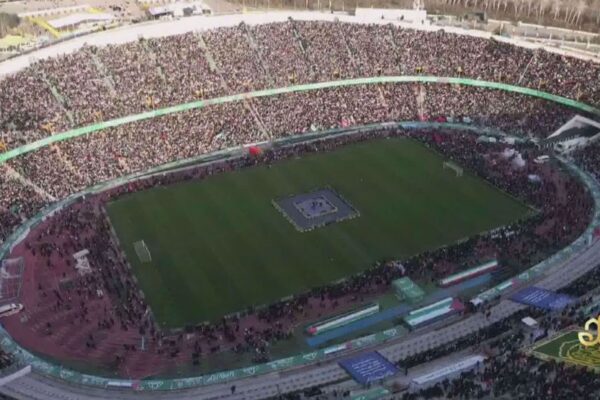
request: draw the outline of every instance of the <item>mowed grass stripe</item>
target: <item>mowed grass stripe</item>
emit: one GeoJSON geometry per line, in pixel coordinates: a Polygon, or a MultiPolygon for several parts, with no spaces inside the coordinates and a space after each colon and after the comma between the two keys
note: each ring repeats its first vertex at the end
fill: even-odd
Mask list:
{"type": "MultiPolygon", "coordinates": [[[[206,283],[198,273],[201,269],[194,268],[194,264],[201,263],[187,251],[187,246],[194,245],[197,234],[186,222],[189,218],[190,209],[189,204],[190,199],[187,193],[183,192],[178,196],[172,196],[167,191],[162,196],[154,194],[147,205],[140,204],[140,208],[145,208],[150,211],[145,222],[149,228],[146,232],[163,232],[156,238],[153,234],[146,242],[153,257],[153,264],[144,264],[140,268],[154,268],[162,279],[154,282],[154,286],[150,289],[150,293],[159,293],[160,298],[155,300],[151,297],[151,306],[156,315],[168,313],[173,307],[184,304],[194,304],[194,299],[190,297],[190,293],[204,292],[207,297],[211,295],[210,291],[215,287],[209,283],[206,283]],[[169,237],[174,235],[192,237],[187,243],[173,241],[168,249],[160,245],[160,239],[162,235],[169,237]],[[165,206],[161,200],[164,196],[169,206],[172,210],[169,214],[162,211],[165,206]],[[180,262],[191,267],[185,270],[176,267],[180,262]]],[[[187,314],[187,307],[182,309],[181,314],[187,314]]]]}
{"type": "MultiPolygon", "coordinates": [[[[231,229],[234,231],[240,245],[239,251],[232,251],[228,242],[223,241],[223,251],[228,252],[229,264],[233,269],[228,269],[227,273],[238,283],[235,287],[237,291],[235,298],[236,304],[243,304],[245,299],[260,299],[260,287],[244,284],[256,276],[260,277],[261,285],[268,287],[280,284],[275,269],[268,269],[268,257],[264,254],[252,251],[261,241],[266,240],[276,245],[272,234],[273,230],[269,228],[268,220],[260,218],[262,202],[257,200],[255,196],[251,195],[254,190],[262,190],[263,183],[260,178],[251,181],[257,184],[256,189],[245,184],[244,180],[232,179],[229,183],[233,188],[235,196],[229,196],[228,201],[220,211],[229,218],[232,225],[231,229]],[[237,268],[243,264],[247,264],[247,268],[237,268]],[[241,203],[239,199],[247,199],[241,203]]],[[[257,304],[251,303],[247,306],[257,304]]],[[[278,248],[274,247],[274,251],[278,248]]]]}
{"type": "MultiPolygon", "coordinates": [[[[312,245],[311,252],[290,242],[289,238],[299,234],[295,229],[270,203],[272,199],[287,196],[298,188],[303,191],[314,190],[313,177],[316,172],[310,169],[299,169],[294,167],[290,169],[283,169],[273,168],[270,172],[275,172],[275,179],[270,179],[270,174],[259,174],[263,178],[256,179],[262,184],[256,189],[267,196],[257,195],[262,210],[274,218],[264,218],[263,221],[282,229],[268,229],[264,231],[268,240],[272,245],[269,252],[271,261],[276,263],[270,272],[277,277],[277,298],[291,294],[293,290],[304,290],[309,288],[310,283],[326,277],[326,268],[290,269],[284,267],[292,258],[299,264],[307,265],[315,262],[315,254],[331,252],[332,245],[326,241],[321,241],[312,245]]],[[[258,296],[267,300],[270,291],[263,288],[258,296]]],[[[250,180],[246,180],[246,184],[250,185],[250,180]]],[[[316,256],[317,260],[323,256],[316,256]]]]}
{"type": "MultiPolygon", "coordinates": [[[[422,187],[430,185],[426,177],[420,169],[422,165],[414,160],[411,153],[395,154],[390,154],[391,147],[386,147],[379,153],[376,148],[369,149],[373,160],[373,171],[389,171],[388,175],[375,175],[372,180],[372,191],[391,198],[397,197],[396,201],[391,202],[387,208],[367,207],[367,212],[374,213],[374,217],[381,221],[386,225],[372,226],[376,229],[391,229],[395,226],[400,227],[399,232],[403,236],[391,239],[404,243],[409,252],[418,251],[418,246],[423,241],[422,232],[432,233],[435,227],[428,218],[421,218],[425,213],[430,211],[428,205],[423,201],[414,201],[423,195],[422,187]],[[395,196],[396,191],[400,189],[412,195],[409,196],[395,196]],[[416,180],[412,174],[420,175],[424,179],[416,180]],[[413,210],[409,213],[402,212],[403,210],[413,210]],[[402,164],[403,168],[398,168],[398,164],[402,164]]],[[[370,205],[371,200],[370,196],[365,198],[365,202],[370,205]]],[[[371,246],[377,246],[377,243],[372,243],[371,246]]],[[[378,236],[369,236],[373,239],[378,236]]],[[[384,242],[385,247],[389,245],[384,242]]]]}
{"type": "MultiPolygon", "coordinates": [[[[180,217],[175,229],[181,229],[179,232],[170,232],[177,237],[187,237],[192,239],[178,242],[178,252],[185,254],[185,259],[181,260],[177,254],[171,253],[176,257],[171,261],[175,263],[179,262],[191,267],[183,270],[189,274],[180,278],[185,280],[185,284],[176,286],[183,290],[178,292],[178,297],[187,298],[190,306],[184,311],[184,315],[193,315],[200,309],[207,306],[203,303],[205,298],[212,298],[225,295],[217,291],[221,288],[220,281],[227,276],[227,271],[220,269],[208,273],[204,265],[204,260],[213,260],[221,265],[228,266],[221,242],[218,237],[207,240],[206,235],[210,232],[202,232],[193,221],[199,216],[203,218],[212,218],[219,224],[228,227],[227,221],[223,220],[222,216],[219,212],[220,208],[219,200],[211,195],[213,191],[208,191],[203,187],[199,194],[186,188],[184,197],[174,204],[177,208],[176,212],[180,217]],[[202,204],[194,204],[200,196],[203,200],[202,204]],[[188,246],[196,247],[196,251],[189,251],[188,246]]],[[[229,287],[234,285],[236,281],[231,281],[229,287]]],[[[230,299],[231,295],[226,295],[224,299],[230,299]]]]}
{"type": "MultiPolygon", "coordinates": [[[[348,240],[340,240],[340,232],[347,228],[350,221],[343,221],[336,224],[314,230],[303,234],[307,239],[313,251],[302,251],[304,265],[313,267],[299,269],[296,274],[301,283],[300,290],[306,290],[314,286],[314,282],[327,282],[342,278],[347,275],[343,268],[339,268],[340,265],[351,265],[354,259],[355,251],[348,244],[348,240]]],[[[310,163],[306,163],[301,159],[296,159],[287,172],[301,191],[295,193],[302,193],[324,188],[326,186],[333,186],[334,190],[339,190],[336,185],[328,183],[340,181],[340,177],[345,177],[348,172],[343,173],[339,169],[339,165],[348,165],[342,161],[333,164],[329,167],[324,163],[324,159],[315,154],[310,154],[310,163]]],[[[295,191],[285,195],[293,194],[295,191]]]]}
{"type": "Polygon", "coordinates": [[[108,211],[119,238],[156,318],[165,327],[176,327],[219,318],[226,314],[242,310],[251,305],[261,305],[360,272],[382,258],[393,257],[404,258],[513,221],[527,214],[528,208],[467,172],[461,179],[442,167],[443,157],[417,142],[405,139],[383,139],[347,146],[329,153],[310,154],[302,158],[283,161],[271,167],[263,166],[213,176],[201,181],[187,182],[128,195],[109,204],[108,211]],[[272,200],[326,187],[333,188],[360,212],[361,216],[307,232],[298,232],[272,205],[272,200]],[[146,240],[153,259],[151,263],[141,265],[133,249],[133,241],[146,240]]]}

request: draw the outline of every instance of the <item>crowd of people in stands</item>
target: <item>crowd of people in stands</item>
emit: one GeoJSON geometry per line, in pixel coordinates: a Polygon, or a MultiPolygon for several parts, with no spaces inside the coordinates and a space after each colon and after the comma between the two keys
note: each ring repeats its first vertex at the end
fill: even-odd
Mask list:
{"type": "MultiPolygon", "coordinates": [[[[38,61],[30,67],[0,81],[0,133],[3,147],[14,148],[71,128],[180,103],[269,88],[324,81],[380,75],[426,75],[466,77],[518,85],[600,105],[600,87],[588,83],[600,80],[600,67],[594,63],[516,47],[495,41],[437,32],[421,32],[392,26],[290,21],[283,23],[232,27],[100,48],[88,47],[55,59],[38,61]]],[[[87,247],[93,271],[66,289],[38,287],[57,310],[76,307],[82,324],[90,313],[86,300],[103,292],[117,309],[100,310],[97,330],[133,330],[151,338],[149,349],[174,358],[182,351],[189,352],[196,363],[203,352],[222,351],[255,352],[255,362],[267,361],[269,343],[289,337],[289,328],[313,307],[338,307],[378,292],[402,273],[383,261],[349,280],[317,289],[251,314],[258,322],[250,326],[238,317],[188,329],[198,337],[190,347],[156,328],[125,262],[114,244],[101,202],[127,192],[184,179],[197,179],[222,171],[279,160],[313,151],[328,151],[350,141],[393,135],[412,136],[533,207],[534,215],[510,226],[473,237],[464,242],[402,260],[410,277],[436,279],[493,256],[502,258],[502,264],[515,271],[534,264],[575,239],[588,224],[593,201],[579,182],[547,165],[536,165],[531,161],[542,152],[531,144],[486,143],[467,133],[392,130],[268,150],[260,158],[246,157],[174,175],[137,182],[80,202],[58,214],[45,231],[27,240],[28,249],[50,270],[58,263],[72,264],[72,253],[87,247]]],[[[498,129],[523,137],[544,138],[575,114],[575,110],[524,95],[475,87],[444,84],[387,84],[348,86],[243,99],[129,123],[54,144],[12,159],[0,167],[0,244],[14,228],[48,204],[79,191],[88,186],[171,162],[242,144],[281,138],[288,135],[386,121],[422,121],[457,122],[498,129]]],[[[597,146],[576,155],[581,164],[598,174],[600,169],[597,146]]],[[[119,365],[136,346],[128,342],[115,360],[119,365]]],[[[84,344],[93,350],[99,339],[91,334],[84,344]]],[[[54,332],[52,324],[45,327],[49,336],[54,332]]]]}
{"type": "MultiPolygon", "coordinates": [[[[36,62],[29,67],[0,81],[0,144],[10,149],[73,128],[175,104],[262,89],[349,78],[384,75],[431,75],[473,78],[519,85],[597,104],[600,99],[600,89],[587,83],[599,79],[600,69],[596,64],[541,51],[533,51],[495,41],[440,32],[424,32],[387,25],[358,25],[340,22],[291,21],[253,26],[244,25],[102,47],[85,47],[70,54],[36,62]]],[[[93,184],[161,164],[244,143],[251,143],[297,133],[384,121],[425,120],[474,123],[523,135],[543,136],[549,133],[574,114],[572,110],[544,100],[498,90],[443,84],[379,84],[340,87],[249,99],[216,105],[122,125],[53,145],[11,160],[2,169],[0,185],[14,187],[1,193],[33,191],[34,206],[21,206],[19,196],[1,196],[0,201],[1,241],[21,219],[30,217],[40,205],[67,196],[93,184]],[[12,179],[15,173],[27,179],[12,179]]]]}
{"type": "MultiPolygon", "coordinates": [[[[474,78],[523,86],[595,104],[600,103],[600,89],[588,83],[599,80],[600,68],[593,63],[540,51],[521,48],[493,40],[462,36],[441,31],[433,32],[420,31],[382,24],[353,24],[337,22],[291,21],[253,26],[242,24],[236,26],[103,47],[85,47],[73,53],[35,63],[30,67],[0,82],[0,126],[5,140],[13,147],[53,133],[99,121],[190,101],[269,88],[333,80],[384,75],[429,75],[474,78]]],[[[521,116],[526,116],[525,109],[514,106],[521,116]]],[[[545,108],[546,116],[553,120],[551,109],[545,108]]],[[[472,99],[472,104],[479,107],[483,104],[472,99]]]]}
{"type": "Polygon", "coordinates": [[[597,267],[565,287],[560,291],[575,297],[577,301],[561,311],[549,314],[537,309],[525,309],[504,320],[481,330],[472,338],[463,339],[428,351],[401,361],[400,365],[409,367],[477,345],[480,349],[484,347],[489,356],[483,363],[473,370],[462,374],[458,379],[446,380],[424,389],[407,392],[401,397],[405,400],[444,398],[455,399],[511,398],[534,399],[542,398],[561,399],[573,399],[594,398],[600,396],[600,390],[597,386],[597,372],[566,363],[547,362],[526,353],[523,349],[532,342],[524,330],[520,320],[525,316],[535,317],[539,323],[539,327],[545,331],[541,338],[570,326],[581,326],[590,316],[582,313],[582,309],[590,304],[592,297],[590,293],[600,286],[600,273],[597,267]]]}
{"type": "MultiPolygon", "coordinates": [[[[179,359],[182,353],[196,366],[206,354],[230,350],[238,354],[249,353],[254,362],[269,361],[271,344],[289,338],[294,326],[307,318],[326,315],[384,292],[392,281],[405,273],[417,280],[438,279],[491,258],[497,258],[514,273],[539,261],[576,238],[587,225],[593,202],[581,184],[569,175],[556,172],[552,166],[532,163],[541,151],[532,145],[509,145],[505,143],[487,143],[469,132],[436,130],[411,130],[387,129],[330,138],[288,146],[267,148],[259,155],[246,155],[169,174],[163,174],[125,184],[77,202],[52,218],[42,230],[32,232],[25,242],[26,251],[36,258],[36,263],[51,270],[63,271],[73,266],[72,254],[83,249],[89,249],[88,259],[92,268],[92,273],[73,278],[73,284],[63,288],[38,287],[44,305],[50,299],[56,312],[76,310],[78,314],[70,319],[72,324],[83,325],[95,324],[96,331],[86,338],[85,345],[90,351],[99,346],[103,331],[110,332],[112,342],[117,336],[113,332],[133,332],[146,338],[146,349],[165,359],[179,359]],[[466,241],[402,260],[405,269],[390,268],[390,262],[383,260],[365,271],[344,281],[314,289],[256,311],[249,309],[245,315],[226,318],[214,323],[186,327],[185,333],[172,335],[156,326],[123,256],[119,251],[102,208],[103,203],[127,193],[186,180],[201,179],[214,174],[263,163],[270,164],[312,152],[328,152],[348,143],[395,136],[409,136],[435,149],[473,173],[477,174],[535,208],[536,215],[500,229],[475,236],[466,241]],[[92,305],[98,293],[115,300],[104,306],[92,305]],[[540,182],[530,182],[530,175],[540,176],[540,182]],[[516,153],[507,153],[506,149],[513,149],[516,153]]],[[[112,361],[117,366],[124,366],[128,355],[139,349],[139,340],[132,340],[132,334],[127,333],[127,339],[112,361]]],[[[55,327],[49,323],[45,332],[48,337],[54,335],[55,327]]]]}
{"type": "MultiPolygon", "coordinates": [[[[401,374],[406,373],[415,366],[430,362],[454,353],[470,349],[487,355],[486,360],[470,371],[463,373],[459,376],[444,380],[421,389],[394,384],[394,377],[383,385],[397,392],[391,397],[406,400],[422,400],[443,398],[450,399],[473,399],[504,398],[535,399],[541,398],[558,399],[594,398],[600,396],[600,390],[595,383],[597,379],[597,372],[570,364],[543,361],[526,353],[524,349],[535,341],[539,341],[569,326],[581,326],[590,315],[583,313],[594,300],[598,303],[598,288],[600,284],[600,265],[593,269],[559,291],[577,298],[576,302],[561,311],[549,314],[542,310],[531,308],[526,308],[507,318],[481,329],[475,334],[406,358],[397,363],[401,374]],[[538,329],[542,334],[533,338],[532,332],[525,329],[521,319],[526,316],[535,318],[538,323],[538,329]]],[[[341,393],[325,387],[315,387],[302,392],[280,397],[284,399],[334,399],[348,397],[349,393],[341,393]]]]}
{"type": "MultiPolygon", "coordinates": [[[[499,91],[487,92],[482,89],[464,87],[456,94],[457,89],[447,85],[437,86],[381,85],[342,88],[260,98],[250,102],[228,103],[131,123],[52,145],[10,160],[1,168],[0,185],[13,187],[1,193],[25,193],[32,206],[23,206],[19,196],[0,195],[0,219],[4,230],[8,231],[24,218],[29,218],[44,204],[77,192],[88,186],[169,162],[183,159],[244,143],[252,143],[296,133],[388,121],[427,119],[448,122],[474,122],[480,125],[497,126],[508,132],[525,132],[547,126],[558,126],[571,115],[566,108],[552,114],[554,119],[546,117],[545,106],[535,106],[540,112],[529,109],[529,117],[519,119],[519,109],[527,111],[529,103],[527,98],[514,95],[514,109],[510,105],[511,96],[499,91]],[[420,106],[416,100],[420,92],[430,93],[420,106]],[[472,100],[456,102],[450,100],[464,97],[472,100]],[[419,107],[432,110],[418,112],[419,107]],[[477,104],[483,105],[477,115],[477,104]]],[[[0,241],[7,237],[3,231],[0,241]]]]}
{"type": "Polygon", "coordinates": [[[584,399],[597,397],[600,393],[596,384],[597,380],[597,373],[591,370],[564,363],[546,362],[522,353],[519,347],[523,342],[517,340],[497,349],[497,355],[486,360],[478,370],[462,374],[460,379],[451,381],[447,380],[419,392],[405,394],[400,398],[408,400],[446,398],[453,399],[517,398],[522,399],[536,399],[540,398],[557,399],[584,399]]]}

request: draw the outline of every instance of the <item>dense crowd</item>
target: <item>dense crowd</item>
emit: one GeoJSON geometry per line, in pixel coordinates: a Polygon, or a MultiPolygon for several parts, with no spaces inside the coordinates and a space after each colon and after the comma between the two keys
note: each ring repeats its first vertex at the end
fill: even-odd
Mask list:
{"type": "Polygon", "coordinates": [[[504,320],[483,329],[471,337],[438,347],[401,361],[401,366],[408,367],[425,362],[474,346],[485,349],[489,356],[483,363],[473,370],[462,374],[458,379],[446,380],[422,390],[415,390],[405,393],[402,398],[408,400],[443,398],[456,399],[511,398],[518,399],[578,399],[597,398],[600,394],[600,390],[597,386],[597,372],[569,364],[543,361],[525,352],[524,348],[531,343],[532,338],[524,329],[520,321],[526,315],[537,319],[540,329],[545,331],[537,340],[572,325],[582,326],[589,316],[580,311],[590,303],[591,295],[600,285],[600,273],[597,267],[560,290],[578,299],[575,303],[560,311],[548,314],[536,309],[525,309],[504,320]]]}
{"type": "Polygon", "coordinates": [[[405,394],[400,398],[408,400],[446,398],[451,399],[475,399],[498,398],[525,399],[584,399],[597,398],[600,394],[597,384],[597,372],[565,363],[546,362],[521,352],[520,347],[524,342],[512,336],[507,340],[495,345],[495,355],[487,359],[477,370],[462,374],[460,378],[452,381],[447,380],[419,392],[405,394]]]}
{"type": "MultiPolygon", "coordinates": [[[[492,258],[498,258],[510,275],[537,262],[573,240],[587,225],[593,203],[581,184],[567,174],[558,173],[550,165],[538,165],[531,161],[541,153],[535,146],[480,142],[475,135],[458,131],[430,130],[407,131],[395,129],[387,129],[337,137],[289,146],[266,148],[262,154],[245,156],[164,175],[159,175],[123,185],[78,202],[53,217],[44,228],[31,234],[25,243],[27,252],[36,258],[36,262],[56,274],[73,274],[72,254],[82,249],[90,249],[88,259],[93,268],[90,274],[72,278],[75,283],[64,289],[37,287],[45,305],[50,298],[54,312],[69,311],[71,324],[97,324],[84,345],[91,351],[101,344],[102,332],[107,332],[115,342],[119,331],[127,335],[122,348],[115,353],[112,365],[126,367],[127,356],[139,348],[139,337],[146,337],[148,350],[160,358],[175,359],[184,358],[196,366],[205,355],[228,350],[238,354],[248,354],[255,363],[269,361],[272,343],[289,338],[294,327],[302,321],[323,315],[383,293],[392,280],[406,274],[415,279],[437,279],[492,258]],[[339,282],[310,290],[256,311],[251,309],[244,314],[212,323],[186,327],[185,334],[171,334],[160,329],[156,324],[111,234],[108,222],[101,205],[126,193],[193,179],[202,179],[214,174],[264,163],[269,164],[308,153],[333,151],[343,144],[392,136],[408,136],[420,141],[509,193],[536,208],[536,215],[497,230],[475,236],[466,241],[421,254],[401,261],[405,269],[391,268],[395,260],[383,260],[360,274],[339,282]],[[103,306],[92,306],[99,293],[111,302],[103,306]],[[542,182],[531,182],[529,177],[536,174],[542,182]],[[507,149],[519,151],[507,157],[507,149]],[[514,164],[518,157],[525,164],[514,164]]],[[[51,337],[59,327],[49,323],[45,333],[51,337]]]]}
{"type": "MultiPolygon", "coordinates": [[[[71,128],[180,103],[261,89],[298,84],[377,75],[430,75],[467,77],[520,85],[578,99],[593,104],[600,103],[600,88],[589,83],[599,80],[600,68],[596,64],[539,51],[533,51],[494,41],[440,32],[425,32],[388,25],[370,25],[290,20],[284,23],[231,27],[102,47],[85,47],[73,53],[37,62],[24,70],[0,81],[0,139],[7,148],[13,148],[71,128]]],[[[41,205],[69,195],[91,185],[154,166],[224,148],[298,133],[386,121],[422,120],[471,123],[526,136],[541,137],[549,134],[574,114],[573,110],[547,101],[519,94],[473,87],[442,84],[380,84],[342,87],[248,99],[206,107],[122,125],[53,145],[11,160],[0,169],[0,185],[12,187],[0,193],[0,242],[20,220],[30,217],[41,205]],[[25,205],[19,200],[23,197],[34,200],[25,205]]]]}
{"type": "MultiPolygon", "coordinates": [[[[6,142],[13,147],[68,128],[179,103],[268,88],[339,79],[384,75],[426,75],[466,77],[519,85],[577,99],[592,104],[600,104],[600,89],[592,83],[600,79],[600,68],[596,64],[545,52],[517,47],[495,41],[447,33],[418,31],[380,24],[375,25],[291,20],[287,22],[252,26],[243,25],[104,47],[85,47],[71,54],[37,62],[30,67],[0,82],[0,129],[6,142]]],[[[523,115],[525,110],[515,107],[523,115]]]]}
{"type": "MultiPolygon", "coordinates": [[[[415,75],[460,76],[525,86],[600,105],[600,80],[600,66],[579,60],[511,46],[499,42],[438,32],[421,32],[392,26],[290,21],[284,23],[232,27],[100,48],[86,47],[74,53],[38,63],[0,82],[0,131],[2,143],[13,148],[65,130],[96,122],[190,101],[288,85],[379,75],[415,75]]],[[[114,243],[101,203],[127,192],[186,179],[200,179],[218,172],[279,160],[313,151],[328,151],[348,142],[380,136],[401,135],[414,137],[534,208],[533,216],[495,231],[477,235],[463,242],[402,260],[406,273],[416,279],[439,278],[492,257],[499,258],[508,275],[536,263],[575,239],[588,224],[593,203],[581,183],[549,166],[531,162],[543,152],[531,144],[488,143],[464,132],[390,130],[268,150],[259,158],[248,157],[133,183],[78,203],[58,214],[44,230],[27,241],[27,247],[50,271],[61,264],[71,267],[73,253],[86,247],[94,272],[77,279],[75,286],[59,290],[39,286],[40,293],[50,301],[56,312],[75,309],[78,323],[86,324],[93,314],[87,301],[98,296],[115,299],[111,307],[93,311],[98,331],[118,329],[149,337],[149,351],[172,359],[188,352],[196,365],[204,353],[230,349],[237,353],[252,353],[254,362],[268,361],[270,343],[289,337],[291,327],[309,313],[321,308],[325,312],[379,292],[404,273],[384,260],[355,277],[301,294],[245,316],[190,328],[185,333],[196,336],[192,343],[158,330],[125,262],[114,243]]],[[[246,99],[133,122],[48,146],[0,165],[0,245],[15,227],[50,203],[95,184],[177,160],[186,159],[217,150],[301,133],[387,121],[418,121],[459,122],[497,129],[525,137],[544,138],[576,113],[571,109],[520,94],[467,86],[410,83],[348,86],[246,99]]],[[[597,177],[600,172],[600,148],[595,144],[574,155],[576,159],[597,177]]],[[[116,365],[123,364],[137,345],[130,341],[114,356],[116,365]]],[[[93,350],[98,344],[98,336],[91,333],[84,346],[93,350]]],[[[426,354],[405,361],[408,366],[440,354],[426,354]]],[[[468,338],[459,348],[494,333],[484,330],[479,337],[468,338]]],[[[532,361],[506,357],[517,368],[532,361]]],[[[52,335],[55,327],[48,323],[46,333],[52,335]]],[[[496,330],[505,331],[510,325],[499,325],[496,330]]],[[[439,353],[456,350],[452,345],[439,353]]]]}
{"type": "MultiPolygon", "coordinates": [[[[446,379],[422,389],[411,386],[406,387],[394,384],[394,377],[383,385],[400,392],[392,396],[405,400],[451,399],[487,399],[491,398],[510,399],[584,399],[600,397],[600,390],[597,386],[597,373],[591,370],[564,363],[546,362],[528,354],[525,350],[528,346],[570,326],[581,326],[590,315],[583,313],[595,297],[598,304],[597,293],[600,283],[600,265],[558,291],[577,298],[577,301],[561,311],[548,314],[542,310],[531,308],[524,309],[509,317],[479,330],[473,335],[425,351],[398,361],[398,365],[401,374],[418,365],[434,361],[439,358],[458,352],[465,351],[470,348],[487,356],[484,362],[454,378],[446,379]],[[524,327],[521,319],[526,316],[535,318],[538,324],[539,335],[524,327]]],[[[304,398],[329,399],[343,398],[346,394],[326,388],[314,387],[303,392],[280,397],[299,400],[304,398]]]]}
{"type": "Polygon", "coordinates": [[[447,85],[391,85],[361,86],[322,90],[261,98],[246,102],[227,103],[130,123],[52,145],[13,159],[0,168],[4,174],[0,176],[1,184],[14,186],[0,195],[0,220],[6,220],[6,230],[15,225],[15,205],[19,210],[16,220],[31,217],[40,204],[65,197],[91,185],[166,163],[245,143],[252,143],[292,134],[378,122],[426,119],[444,122],[464,122],[497,128],[510,132],[525,134],[549,132],[572,116],[570,111],[519,95],[468,87],[457,88],[447,85]],[[18,196],[2,196],[12,192],[31,192],[35,190],[35,206],[23,207],[18,196]],[[420,104],[417,100],[427,93],[420,104]],[[527,117],[521,115],[522,110],[526,111],[527,117]]]}

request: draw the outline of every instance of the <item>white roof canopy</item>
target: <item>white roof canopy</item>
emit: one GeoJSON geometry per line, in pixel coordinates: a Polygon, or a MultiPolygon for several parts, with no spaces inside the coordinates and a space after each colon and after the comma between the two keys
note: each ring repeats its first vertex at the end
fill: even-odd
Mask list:
{"type": "Polygon", "coordinates": [[[536,320],[528,316],[521,320],[523,323],[529,327],[536,327],[538,324],[536,320]]]}
{"type": "Polygon", "coordinates": [[[111,21],[115,19],[113,15],[106,13],[76,13],[60,18],[47,21],[53,28],[57,29],[61,29],[70,26],[79,25],[77,24],[92,22],[98,22],[111,21]]]}

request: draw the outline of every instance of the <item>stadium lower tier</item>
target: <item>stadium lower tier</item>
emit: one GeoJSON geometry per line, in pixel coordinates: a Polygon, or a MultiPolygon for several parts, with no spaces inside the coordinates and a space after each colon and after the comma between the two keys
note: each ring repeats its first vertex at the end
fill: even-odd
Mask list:
{"type": "Polygon", "coordinates": [[[256,364],[305,351],[304,333],[306,326],[376,300],[391,308],[397,302],[391,282],[406,275],[425,288],[426,296],[416,309],[438,292],[430,284],[493,259],[499,262],[489,285],[529,267],[568,245],[588,227],[594,203],[582,183],[554,163],[538,164],[531,162],[542,150],[527,144],[478,141],[474,133],[457,130],[380,130],[325,136],[290,145],[267,145],[259,151],[144,177],[80,199],[35,226],[11,252],[9,259],[22,259],[25,265],[19,296],[25,308],[22,313],[5,318],[2,324],[18,343],[34,353],[72,368],[102,375],[135,378],[153,376],[192,375],[256,364]],[[464,170],[462,177],[442,166],[449,160],[464,170]],[[279,199],[291,200],[278,208],[272,203],[279,199]],[[301,231],[295,225],[316,222],[301,231]]]}

